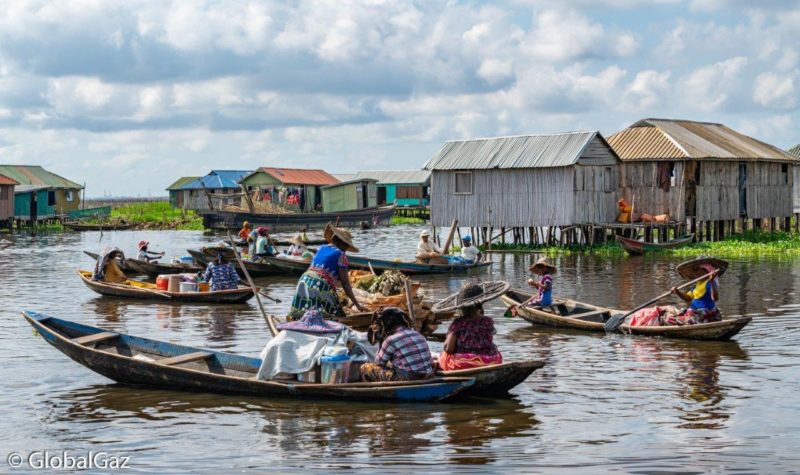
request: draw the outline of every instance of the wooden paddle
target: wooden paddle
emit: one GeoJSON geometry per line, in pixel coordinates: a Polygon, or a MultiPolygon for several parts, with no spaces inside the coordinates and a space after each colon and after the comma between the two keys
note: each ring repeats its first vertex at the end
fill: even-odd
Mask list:
{"type": "MultiPolygon", "coordinates": [[[[606,332],[612,332],[617,330],[623,323],[626,318],[636,312],[672,294],[672,290],[669,291],[654,298],[623,315],[616,315],[612,317],[605,323],[604,328],[606,332]]],[[[677,289],[682,289],[708,278],[718,271],[714,271],[678,286],[677,289]]]]}
{"type": "Polygon", "coordinates": [[[244,264],[237,247],[236,247],[231,234],[228,229],[227,233],[233,249],[236,258],[256,298],[260,310],[273,337],[277,335],[278,331],[275,323],[273,320],[272,316],[267,314],[260,299],[260,294],[244,264]]]}

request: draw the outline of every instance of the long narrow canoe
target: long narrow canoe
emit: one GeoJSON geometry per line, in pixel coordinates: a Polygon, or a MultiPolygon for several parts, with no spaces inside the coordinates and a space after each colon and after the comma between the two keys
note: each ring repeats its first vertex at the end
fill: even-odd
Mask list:
{"type": "Polygon", "coordinates": [[[676,239],[661,243],[651,243],[618,236],[616,238],[620,245],[627,253],[634,255],[640,255],[649,251],[659,251],[676,248],[692,242],[694,235],[690,234],[676,239]]]}
{"type": "Polygon", "coordinates": [[[65,222],[62,225],[66,228],[75,231],[91,231],[126,230],[131,229],[134,225],[130,223],[122,224],[89,224],[65,222]]]}
{"type": "Polygon", "coordinates": [[[196,292],[173,292],[158,290],[155,285],[147,283],[129,280],[124,283],[110,283],[91,280],[92,272],[78,270],[78,275],[87,287],[101,295],[108,296],[159,301],[165,301],[183,303],[243,303],[253,297],[253,290],[249,287],[240,287],[236,289],[218,291],[196,292]]]}
{"type": "Polygon", "coordinates": [[[304,228],[310,231],[317,229],[322,230],[327,223],[337,223],[341,226],[346,227],[350,226],[355,227],[360,225],[361,221],[370,221],[375,220],[379,223],[388,225],[395,212],[396,204],[386,206],[367,208],[355,210],[335,212],[285,213],[253,213],[229,211],[207,210],[197,211],[202,216],[204,227],[210,229],[240,229],[246,220],[255,228],[262,226],[268,226],[272,232],[296,232],[304,228]]]}
{"type": "Polygon", "coordinates": [[[463,396],[502,397],[507,396],[509,391],[524,381],[536,370],[544,366],[545,361],[530,360],[528,361],[511,362],[469,369],[449,371],[440,371],[435,374],[441,377],[466,377],[475,379],[475,384],[464,391],[463,396]]]}
{"type": "Polygon", "coordinates": [[[261,363],[261,359],[185,346],[113,332],[25,310],[22,315],[47,342],[76,362],[101,375],[120,383],[151,386],[168,389],[207,393],[237,394],[273,398],[289,397],[295,398],[370,400],[405,402],[431,402],[444,400],[453,397],[474,383],[474,379],[448,377],[422,381],[373,383],[318,384],[293,381],[266,381],[255,378],[261,363]]]}
{"type": "Polygon", "coordinates": [[[301,275],[309,268],[311,260],[310,258],[305,258],[289,256],[281,254],[273,256],[268,256],[262,258],[266,263],[288,275],[301,275]]]}
{"type": "MultiPolygon", "coordinates": [[[[252,277],[258,277],[280,275],[286,274],[284,273],[286,272],[267,263],[256,263],[245,260],[244,263],[247,270],[252,277]]],[[[187,249],[188,253],[191,255],[195,262],[201,265],[206,265],[213,260],[213,258],[198,250],[187,249]]],[[[245,276],[237,261],[233,260],[231,263],[240,275],[241,276],[245,276]]]]}
{"type": "MultiPolygon", "coordinates": [[[[121,269],[127,276],[131,276],[144,275],[136,270],[135,270],[129,266],[129,262],[132,259],[127,258],[122,262],[121,269]]],[[[89,257],[96,261],[100,258],[99,254],[88,251],[82,251],[89,257]]]]}
{"type": "Polygon", "coordinates": [[[195,273],[204,270],[204,267],[194,263],[190,264],[185,264],[149,262],[143,260],[128,258],[125,262],[128,268],[139,273],[153,277],[164,274],[195,273]]]}
{"type": "MultiPolygon", "coordinates": [[[[322,238],[315,238],[311,239],[304,240],[304,244],[307,246],[317,246],[327,244],[326,240],[322,238]]],[[[288,247],[294,244],[288,240],[271,238],[272,245],[277,246],[284,247],[288,247]]],[[[248,242],[240,240],[236,240],[235,243],[237,247],[248,247],[248,242]]]]}
{"type": "Polygon", "coordinates": [[[414,262],[406,262],[371,258],[348,254],[348,261],[350,269],[355,269],[372,271],[379,273],[389,270],[394,270],[409,275],[436,274],[442,274],[466,272],[475,269],[484,269],[491,265],[492,261],[482,261],[471,264],[426,264],[414,262]]]}
{"type": "MultiPolygon", "coordinates": [[[[614,315],[625,315],[626,311],[597,306],[573,300],[556,300],[552,306],[542,309],[527,307],[518,307],[518,316],[532,324],[597,332],[604,332],[604,322],[614,315]]],[[[737,317],[733,318],[725,318],[717,322],[678,326],[635,326],[623,325],[619,328],[620,332],[638,335],[686,339],[707,340],[729,340],[751,321],[752,317],[737,317]]],[[[518,289],[512,289],[500,297],[504,304],[509,307],[518,305],[530,298],[534,294],[518,289]]]]}

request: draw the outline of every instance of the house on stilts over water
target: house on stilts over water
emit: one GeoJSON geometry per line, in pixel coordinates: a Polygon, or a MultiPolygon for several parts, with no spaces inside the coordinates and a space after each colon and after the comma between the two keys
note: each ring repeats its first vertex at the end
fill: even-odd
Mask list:
{"type": "Polygon", "coordinates": [[[593,243],[596,235],[594,224],[613,222],[617,216],[619,158],[599,131],[590,131],[545,135],[529,135],[448,141],[423,168],[431,172],[430,206],[432,226],[448,226],[457,218],[460,227],[470,228],[477,242],[487,244],[496,238],[501,242],[581,244],[593,243]]]}
{"type": "Polygon", "coordinates": [[[788,228],[793,210],[792,195],[794,168],[800,161],[785,151],[731,129],[722,124],[684,120],[644,119],[610,136],[607,140],[622,160],[620,185],[622,197],[634,205],[634,214],[645,213],[653,215],[668,214],[671,221],[677,223],[676,233],[693,232],[698,239],[709,240],[723,239],[725,235],[751,226],[760,229],[766,219],[772,230],[780,226],[788,228]]]}
{"type": "MultiPolygon", "coordinates": [[[[793,183],[793,212],[795,215],[795,230],[800,232],[800,166],[794,166],[793,183]]],[[[800,144],[798,144],[788,150],[789,153],[800,159],[800,144]]]]}

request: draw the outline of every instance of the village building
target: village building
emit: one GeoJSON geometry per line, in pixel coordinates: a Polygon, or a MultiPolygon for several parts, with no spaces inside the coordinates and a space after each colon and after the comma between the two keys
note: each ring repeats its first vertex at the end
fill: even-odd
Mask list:
{"type": "MultiPolygon", "coordinates": [[[[617,216],[619,158],[598,131],[543,135],[531,135],[448,141],[423,168],[430,171],[430,199],[431,219],[433,226],[448,226],[457,219],[460,227],[479,228],[481,240],[486,242],[487,232],[494,239],[492,229],[500,231],[499,239],[504,240],[508,230],[512,228],[514,241],[543,242],[556,236],[552,229],[569,227],[570,233],[582,225],[613,222],[617,216]]],[[[585,241],[591,237],[585,228],[579,237],[585,241]]]]}
{"type": "Polygon", "coordinates": [[[14,189],[14,216],[16,220],[29,223],[34,223],[41,221],[54,220],[73,210],[77,210],[80,206],[80,194],[83,186],[46,170],[40,166],[24,165],[0,165],[0,174],[5,176],[17,182],[14,189]]]}
{"type": "Polygon", "coordinates": [[[366,178],[360,179],[351,179],[351,180],[321,187],[323,208],[323,212],[334,212],[373,208],[377,206],[377,180],[366,178]]]}
{"type": "Polygon", "coordinates": [[[688,222],[692,232],[707,240],[718,239],[735,230],[736,221],[741,219],[742,227],[747,227],[747,220],[753,220],[753,225],[760,228],[762,219],[769,218],[773,221],[783,217],[785,226],[792,213],[793,168],[797,158],[780,149],[731,129],[722,124],[684,120],[644,119],[610,136],[608,141],[622,161],[620,186],[622,196],[634,206],[634,214],[645,213],[653,215],[668,214],[671,221],[684,225],[688,222]]]}
{"type": "Polygon", "coordinates": [[[196,176],[188,176],[186,177],[181,177],[166,188],[169,194],[169,200],[171,208],[184,208],[184,204],[186,201],[186,197],[189,193],[189,190],[183,190],[182,187],[191,182],[200,178],[196,176]]]}
{"type": "Polygon", "coordinates": [[[241,200],[241,206],[245,208],[249,207],[248,197],[255,208],[264,208],[261,204],[292,211],[307,212],[322,210],[322,187],[340,182],[334,177],[321,169],[305,169],[262,167],[240,179],[240,183],[247,191],[249,196],[241,200]]]}
{"type": "Polygon", "coordinates": [[[14,215],[14,187],[20,183],[4,175],[0,175],[0,228],[12,229],[14,215]]]}
{"type": "Polygon", "coordinates": [[[410,207],[429,206],[430,170],[396,170],[394,171],[361,171],[355,174],[354,179],[370,178],[377,180],[377,205],[386,205],[394,202],[400,207],[410,207]]]}
{"type": "MultiPolygon", "coordinates": [[[[794,166],[793,181],[793,211],[796,216],[796,229],[800,227],[800,166],[794,166]]],[[[800,144],[797,145],[787,151],[799,159],[800,159],[800,144]]]]}
{"type": "Polygon", "coordinates": [[[239,181],[251,172],[247,170],[213,170],[206,175],[190,181],[182,185],[179,190],[183,192],[183,209],[201,210],[222,209],[227,206],[234,205],[238,206],[240,202],[241,192],[239,181]]]}

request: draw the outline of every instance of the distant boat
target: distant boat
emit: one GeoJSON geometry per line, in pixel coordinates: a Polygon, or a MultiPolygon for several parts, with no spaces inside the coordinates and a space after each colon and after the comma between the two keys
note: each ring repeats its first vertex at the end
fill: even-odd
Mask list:
{"type": "Polygon", "coordinates": [[[322,229],[327,223],[336,223],[340,226],[349,227],[360,227],[362,221],[374,222],[380,224],[388,224],[394,214],[396,207],[395,203],[387,206],[367,208],[338,212],[282,213],[251,213],[230,211],[208,210],[201,210],[197,212],[202,216],[204,227],[210,229],[240,229],[246,220],[254,227],[267,226],[273,232],[280,230],[295,232],[303,228],[308,229],[315,227],[322,229]]]}
{"type": "Polygon", "coordinates": [[[616,238],[622,248],[630,254],[635,255],[640,255],[649,251],[658,251],[676,248],[692,242],[695,234],[692,234],[662,243],[651,243],[618,236],[616,238]]]}
{"type": "Polygon", "coordinates": [[[64,222],[63,226],[68,229],[75,231],[98,231],[121,230],[126,230],[130,229],[134,226],[132,223],[118,224],[111,223],[101,224],[90,224],[70,222],[64,222]]]}

